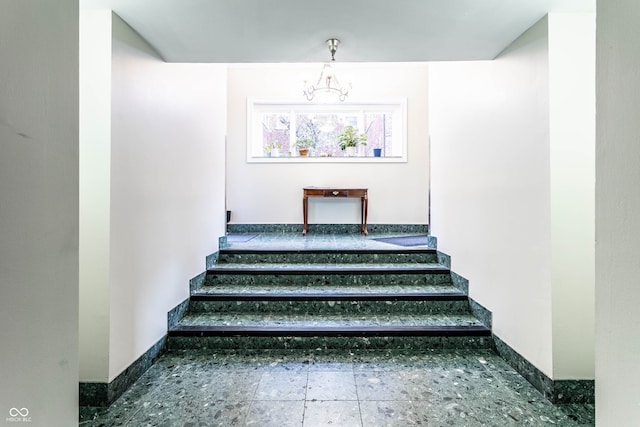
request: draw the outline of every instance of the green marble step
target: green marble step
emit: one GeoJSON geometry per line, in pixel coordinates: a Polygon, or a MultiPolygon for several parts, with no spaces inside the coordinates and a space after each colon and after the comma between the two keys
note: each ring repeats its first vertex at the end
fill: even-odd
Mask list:
{"type": "Polygon", "coordinates": [[[379,351],[400,350],[404,352],[423,352],[427,350],[446,349],[493,349],[493,342],[490,334],[484,335],[473,334],[461,335],[442,335],[440,331],[435,331],[431,334],[415,335],[357,335],[348,333],[329,335],[310,335],[304,336],[291,334],[287,335],[241,335],[227,334],[215,335],[207,334],[199,337],[173,334],[169,333],[167,341],[167,348],[173,350],[187,350],[196,349],[215,352],[225,350],[232,350],[236,351],[261,350],[335,351],[347,354],[351,351],[379,351]]]}
{"type": "Polygon", "coordinates": [[[233,315],[207,314],[205,315],[188,315],[176,326],[170,329],[168,344],[169,348],[209,348],[213,349],[268,348],[297,348],[301,349],[324,348],[359,348],[378,349],[401,348],[405,349],[448,348],[491,348],[491,331],[471,315],[449,315],[393,316],[365,315],[355,316],[333,315],[280,315],[276,316],[258,315],[233,315]]]}
{"type": "Polygon", "coordinates": [[[189,304],[189,313],[257,313],[273,315],[278,313],[295,314],[314,313],[318,315],[329,315],[340,313],[357,315],[371,313],[379,315],[410,314],[465,314],[471,312],[467,298],[459,299],[446,298],[428,299],[371,300],[363,299],[355,295],[351,300],[295,300],[291,298],[287,300],[215,300],[207,299],[195,300],[193,297],[189,304]]]}
{"type": "Polygon", "coordinates": [[[443,294],[452,296],[465,294],[451,284],[429,285],[380,285],[371,287],[367,286],[351,285],[342,284],[334,286],[323,284],[308,284],[304,286],[292,286],[288,284],[273,283],[263,286],[253,283],[238,285],[227,285],[221,284],[214,286],[203,286],[193,293],[191,297],[206,295],[218,296],[231,295],[232,299],[241,298],[252,298],[256,299],[271,298],[283,299],[294,298],[331,298],[338,299],[342,296],[350,296],[354,295],[371,296],[376,299],[404,299],[412,297],[417,298],[429,297],[438,294],[443,294]]]}
{"type": "Polygon", "coordinates": [[[250,272],[254,274],[294,274],[298,273],[309,274],[393,274],[401,273],[410,274],[420,274],[449,273],[450,269],[434,261],[433,263],[378,263],[374,264],[360,263],[307,263],[303,264],[275,263],[263,263],[259,264],[253,263],[216,264],[214,267],[207,269],[208,273],[219,274],[232,274],[242,272],[250,272]]]}
{"type": "Polygon", "coordinates": [[[269,264],[219,264],[208,270],[205,280],[205,285],[209,286],[230,285],[250,285],[269,286],[274,284],[303,286],[316,285],[341,286],[413,285],[451,285],[450,269],[436,263],[369,264],[356,263],[334,264],[319,263],[313,264],[269,264]]]}
{"type": "Polygon", "coordinates": [[[361,263],[369,264],[378,263],[388,264],[411,263],[438,263],[437,251],[433,249],[390,249],[386,250],[378,249],[309,249],[287,250],[259,249],[244,249],[228,248],[219,250],[218,264],[273,264],[277,263],[300,264],[313,264],[317,263],[332,264],[344,263],[348,264],[361,263]]]}
{"type": "Polygon", "coordinates": [[[178,327],[190,326],[201,327],[241,327],[264,328],[268,327],[279,328],[302,328],[343,326],[348,327],[387,327],[392,326],[396,327],[413,326],[425,327],[444,326],[466,327],[471,326],[483,326],[481,322],[470,314],[451,315],[447,314],[425,315],[380,315],[369,313],[364,313],[357,315],[340,314],[328,315],[315,313],[270,315],[264,314],[239,314],[208,313],[195,315],[191,314],[186,316],[178,323],[178,327]]]}
{"type": "Polygon", "coordinates": [[[264,313],[382,313],[389,314],[393,313],[406,314],[412,313],[423,314],[448,313],[463,314],[470,311],[468,297],[452,286],[409,287],[393,286],[362,287],[352,286],[299,286],[276,285],[265,288],[249,286],[204,287],[191,295],[189,310],[193,313],[220,312],[233,313],[253,312],[264,313]]]}

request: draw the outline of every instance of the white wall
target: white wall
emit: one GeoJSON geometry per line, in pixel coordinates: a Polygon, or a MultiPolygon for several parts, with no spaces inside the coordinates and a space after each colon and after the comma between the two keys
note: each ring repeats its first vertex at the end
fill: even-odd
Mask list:
{"type": "Polygon", "coordinates": [[[552,305],[553,327],[553,379],[593,379],[595,370],[594,351],[595,329],[595,81],[595,14],[554,14],[549,14],[549,83],[550,103],[551,257],[552,305]]]}
{"type": "MultiPolygon", "coordinates": [[[[261,164],[246,162],[246,112],[247,98],[268,99],[302,99],[301,83],[303,75],[316,75],[321,70],[321,64],[289,65],[233,65],[228,72],[227,209],[232,210],[232,223],[302,223],[302,186],[369,187],[369,223],[391,224],[426,224],[428,220],[427,198],[429,173],[428,166],[428,76],[425,64],[338,64],[340,74],[353,76],[354,86],[348,98],[352,101],[364,100],[365,95],[375,100],[407,98],[408,132],[408,163],[367,163],[283,163],[261,164]]],[[[359,203],[354,199],[314,199],[310,204],[309,223],[359,223],[359,203]]]]}
{"type": "Polygon", "coordinates": [[[595,18],[593,14],[550,14],[519,38],[493,62],[434,64],[431,68],[431,107],[433,168],[432,231],[439,239],[439,248],[452,255],[453,270],[470,279],[471,296],[492,311],[494,333],[552,379],[592,379],[594,375],[594,231],[595,51],[594,46],[595,18]]]}
{"type": "Polygon", "coordinates": [[[68,426],[77,424],[78,410],[78,147],[78,1],[33,0],[28,2],[0,1],[0,185],[0,350],[0,422],[10,425],[10,408],[27,408],[31,426],[68,426]]]}
{"type": "Polygon", "coordinates": [[[79,153],[79,243],[80,252],[79,275],[79,314],[81,321],[79,325],[80,346],[79,350],[80,368],[80,378],[87,382],[106,382],[108,377],[109,351],[109,298],[110,181],[111,155],[111,10],[97,10],[80,12],[80,97],[79,132],[80,136],[79,153]]]}
{"type": "MultiPolygon", "coordinates": [[[[100,267],[88,280],[101,285],[97,292],[101,297],[82,301],[91,306],[82,312],[107,313],[108,333],[104,334],[104,323],[88,321],[97,329],[86,328],[81,340],[81,356],[93,354],[89,346],[107,347],[108,369],[83,357],[81,381],[111,381],[161,338],[166,332],[168,311],[187,298],[189,279],[205,270],[205,256],[218,250],[218,237],[224,235],[224,139],[226,120],[226,71],[222,64],[167,64],[129,27],[118,17],[109,12],[100,14],[91,29],[97,32],[91,40],[104,40],[90,49],[105,49],[103,30],[113,34],[112,43],[107,54],[110,58],[110,90],[94,94],[111,99],[94,99],[93,107],[99,109],[95,119],[101,124],[110,120],[110,139],[96,148],[106,157],[99,166],[109,165],[107,183],[103,184],[105,170],[100,167],[91,169],[95,175],[87,178],[89,182],[99,183],[99,204],[108,210],[108,237],[97,240],[98,253],[106,254],[107,269],[102,268],[105,259],[92,258],[100,267]],[[102,298],[104,280],[108,283],[107,298],[102,298]],[[111,106],[107,114],[102,107],[105,101],[111,106]]],[[[96,214],[95,205],[89,207],[83,215],[96,214]]],[[[88,151],[93,147],[88,141],[81,141],[88,151]]],[[[94,153],[82,158],[97,160],[94,153]]],[[[106,52],[97,52],[100,58],[106,52]]]]}
{"type": "Polygon", "coordinates": [[[637,118],[640,107],[640,41],[636,35],[640,21],[640,3],[634,0],[621,0],[616,2],[598,2],[597,21],[597,130],[596,163],[597,179],[596,194],[596,407],[597,424],[603,426],[636,426],[640,417],[640,372],[637,368],[640,351],[640,288],[637,281],[640,276],[639,250],[640,232],[640,195],[637,186],[640,181],[640,123],[637,118]]]}
{"type": "Polygon", "coordinates": [[[494,61],[432,64],[430,68],[432,169],[432,233],[438,237],[439,249],[452,256],[452,269],[470,280],[470,296],[493,312],[493,332],[547,375],[552,376],[552,349],[550,223],[548,52],[547,22],[546,17],[519,38],[494,61]]]}
{"type": "Polygon", "coordinates": [[[167,312],[188,297],[188,280],[206,270],[205,256],[218,250],[218,238],[225,233],[224,200],[224,144],[226,117],[226,75],[224,65],[210,64],[169,64],[162,62],[131,28],[114,14],[113,36],[111,183],[110,299],[111,308],[110,337],[110,381],[166,333],[167,312]]]}

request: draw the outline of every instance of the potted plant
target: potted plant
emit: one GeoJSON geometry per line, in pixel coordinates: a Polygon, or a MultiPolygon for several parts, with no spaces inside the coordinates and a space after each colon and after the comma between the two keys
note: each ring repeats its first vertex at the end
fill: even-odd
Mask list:
{"type": "Polygon", "coordinates": [[[357,133],[357,130],[352,126],[349,125],[344,127],[342,131],[338,136],[340,149],[346,152],[348,156],[353,156],[356,148],[359,145],[366,145],[367,141],[367,135],[363,133],[357,133]]]}
{"type": "Polygon", "coordinates": [[[265,145],[265,150],[267,154],[268,157],[275,156],[273,157],[277,157],[280,155],[279,151],[282,147],[281,143],[272,142],[265,145]]]}
{"type": "Polygon", "coordinates": [[[298,148],[299,154],[302,158],[308,156],[310,148],[315,145],[315,141],[312,139],[298,139],[296,143],[296,147],[298,148]]]}

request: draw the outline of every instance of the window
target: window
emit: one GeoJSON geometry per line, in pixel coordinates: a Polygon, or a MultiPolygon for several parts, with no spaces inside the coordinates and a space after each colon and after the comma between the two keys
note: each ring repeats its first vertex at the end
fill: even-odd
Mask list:
{"type": "Polygon", "coordinates": [[[406,162],[406,100],[362,103],[319,104],[297,102],[266,101],[248,100],[247,162],[406,162]],[[347,126],[352,126],[358,134],[366,134],[366,145],[360,145],[353,150],[341,150],[338,137],[347,126]],[[307,156],[300,156],[298,141],[308,141],[309,149],[307,156]]]}

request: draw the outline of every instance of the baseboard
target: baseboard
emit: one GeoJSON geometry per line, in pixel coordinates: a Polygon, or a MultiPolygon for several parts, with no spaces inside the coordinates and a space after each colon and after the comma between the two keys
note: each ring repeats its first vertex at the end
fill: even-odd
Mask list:
{"type": "MultiPolygon", "coordinates": [[[[206,267],[207,269],[212,268],[216,263],[218,259],[219,255],[219,251],[217,251],[205,257],[206,267]]],[[[226,243],[226,235],[224,238],[226,243]]]]}
{"type": "Polygon", "coordinates": [[[595,380],[552,380],[507,344],[494,334],[494,341],[496,350],[499,355],[522,376],[529,382],[552,403],[557,404],[567,404],[572,403],[587,404],[595,402],[595,380]]]}
{"type": "MultiPolygon", "coordinates": [[[[302,233],[303,228],[303,224],[227,224],[227,233],[232,234],[261,233],[302,233]]],[[[368,224],[367,229],[369,233],[405,233],[428,234],[429,231],[428,224],[368,224]]],[[[309,224],[308,229],[308,233],[313,234],[341,234],[360,233],[360,224],[309,224]]]]}
{"type": "Polygon", "coordinates": [[[469,280],[452,271],[451,272],[451,277],[453,285],[462,292],[463,292],[468,295],[469,291],[469,280]]]}
{"type": "Polygon", "coordinates": [[[492,330],[492,312],[471,298],[469,296],[469,300],[470,308],[472,313],[482,324],[492,330]]]}
{"type": "MultiPolygon", "coordinates": [[[[119,397],[149,369],[157,358],[161,355],[165,347],[167,338],[165,335],[119,375],[112,381],[108,383],[80,382],[79,387],[79,396],[80,406],[85,407],[104,407],[108,406],[119,397]]],[[[187,298],[167,313],[167,319],[168,329],[176,325],[184,315],[188,308],[189,299],[187,298]]],[[[190,292],[193,292],[201,287],[204,283],[206,272],[203,272],[189,281],[190,292]]],[[[206,267],[209,268],[213,267],[217,261],[219,252],[215,252],[206,257],[206,267]]]]}
{"type": "Polygon", "coordinates": [[[190,298],[187,298],[167,313],[167,326],[168,330],[177,325],[184,316],[188,310],[190,298]]]}
{"type": "MultiPolygon", "coordinates": [[[[582,404],[595,402],[595,382],[591,380],[552,380],[522,356],[494,334],[493,338],[495,351],[517,372],[530,383],[551,402],[555,404],[561,404],[578,403],[582,404]]],[[[485,326],[492,328],[492,313],[473,299],[469,298],[471,310],[475,317],[481,321],[485,326]]],[[[455,287],[467,294],[469,290],[469,280],[451,270],[452,281],[455,287]]],[[[438,251],[438,259],[440,263],[450,268],[451,264],[450,256],[438,251]]]]}
{"type": "MultiPolygon", "coordinates": [[[[205,281],[206,277],[206,271],[193,278],[189,280],[189,287],[190,293],[192,293],[196,291],[202,287],[205,281]]],[[[211,267],[206,267],[209,268],[211,267]]]]}
{"type": "Polygon", "coordinates": [[[119,397],[145,373],[152,365],[162,352],[166,343],[166,336],[158,341],[111,382],[107,383],[79,382],[79,400],[80,406],[100,407],[104,407],[108,406],[119,397]]]}

